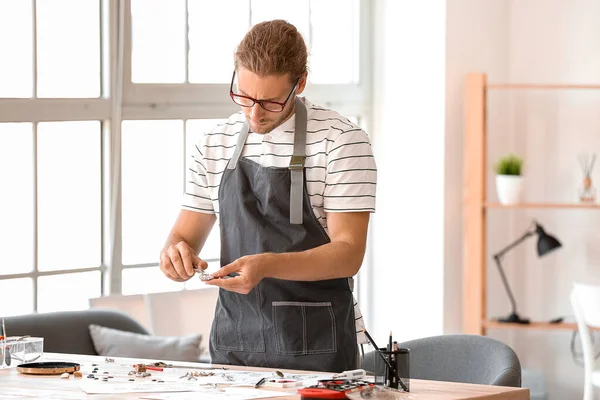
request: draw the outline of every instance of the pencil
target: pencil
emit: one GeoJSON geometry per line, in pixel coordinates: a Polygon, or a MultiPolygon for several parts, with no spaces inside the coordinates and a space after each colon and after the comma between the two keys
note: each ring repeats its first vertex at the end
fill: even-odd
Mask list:
{"type": "Polygon", "coordinates": [[[376,353],[377,352],[384,362],[388,367],[388,368],[393,369],[393,368],[386,358],[381,352],[377,346],[373,339],[367,331],[363,327],[363,333],[364,331],[365,335],[375,349],[376,353]]]}

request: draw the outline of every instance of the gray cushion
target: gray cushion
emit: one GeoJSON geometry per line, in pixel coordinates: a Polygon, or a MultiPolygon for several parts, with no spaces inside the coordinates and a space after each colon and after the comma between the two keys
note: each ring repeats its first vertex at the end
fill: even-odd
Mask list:
{"type": "MultiPolygon", "coordinates": [[[[519,360],[515,353],[508,345],[489,337],[474,335],[458,334],[460,335],[443,335],[417,339],[399,344],[399,347],[410,349],[410,378],[443,381],[518,387],[521,387],[521,368],[519,360]]],[[[365,355],[362,364],[364,369],[381,374],[384,368],[381,359],[373,351],[365,355]]]]}
{"type": "Polygon", "coordinates": [[[142,358],[160,361],[183,361],[198,362],[201,358],[201,345],[202,335],[198,334],[186,336],[173,336],[171,337],[146,335],[122,331],[91,324],[89,328],[91,337],[97,352],[100,356],[119,357],[142,358]]]}
{"type": "Polygon", "coordinates": [[[96,324],[111,328],[143,334],[148,334],[147,330],[136,321],[126,314],[115,310],[95,309],[90,310],[43,313],[37,313],[5,318],[6,329],[10,336],[16,336],[27,335],[44,338],[44,352],[97,355],[89,333],[89,324],[96,324]]]}

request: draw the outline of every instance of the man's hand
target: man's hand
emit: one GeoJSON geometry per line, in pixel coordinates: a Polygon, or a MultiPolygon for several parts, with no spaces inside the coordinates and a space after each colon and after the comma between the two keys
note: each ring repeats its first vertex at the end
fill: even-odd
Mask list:
{"type": "Polygon", "coordinates": [[[248,294],[265,276],[266,269],[271,256],[269,253],[244,256],[225,266],[211,274],[216,278],[204,283],[217,286],[229,291],[236,292],[242,294],[248,294]],[[238,273],[238,276],[231,278],[221,279],[234,272],[238,273]]]}
{"type": "Polygon", "coordinates": [[[189,280],[195,273],[194,268],[206,269],[208,265],[206,262],[199,258],[193,249],[184,241],[181,241],[176,244],[169,246],[162,251],[160,258],[160,269],[167,277],[174,281],[181,282],[189,280]]]}

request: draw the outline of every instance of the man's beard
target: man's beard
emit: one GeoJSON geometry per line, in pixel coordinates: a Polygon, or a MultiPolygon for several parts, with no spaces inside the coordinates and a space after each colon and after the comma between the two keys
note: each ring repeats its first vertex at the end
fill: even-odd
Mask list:
{"type": "Polygon", "coordinates": [[[295,110],[295,104],[286,111],[284,111],[285,114],[281,116],[281,117],[270,123],[263,125],[254,126],[250,122],[250,127],[253,133],[265,134],[269,133],[276,128],[286,121],[295,110]]]}

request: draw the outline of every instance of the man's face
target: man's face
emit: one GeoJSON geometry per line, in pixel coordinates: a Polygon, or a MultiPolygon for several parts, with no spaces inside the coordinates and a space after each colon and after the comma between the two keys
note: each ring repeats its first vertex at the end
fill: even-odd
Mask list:
{"type": "MultiPolygon", "coordinates": [[[[270,76],[262,77],[240,66],[237,72],[237,79],[238,81],[236,93],[259,100],[269,100],[283,103],[289,95],[294,85],[290,81],[289,75],[277,76],[270,76]]],[[[301,93],[305,84],[305,78],[303,77],[296,90],[289,98],[282,112],[271,112],[266,110],[257,103],[250,107],[241,107],[249,123],[250,127],[253,132],[264,134],[270,132],[288,119],[295,109],[295,95],[301,93]]]]}

